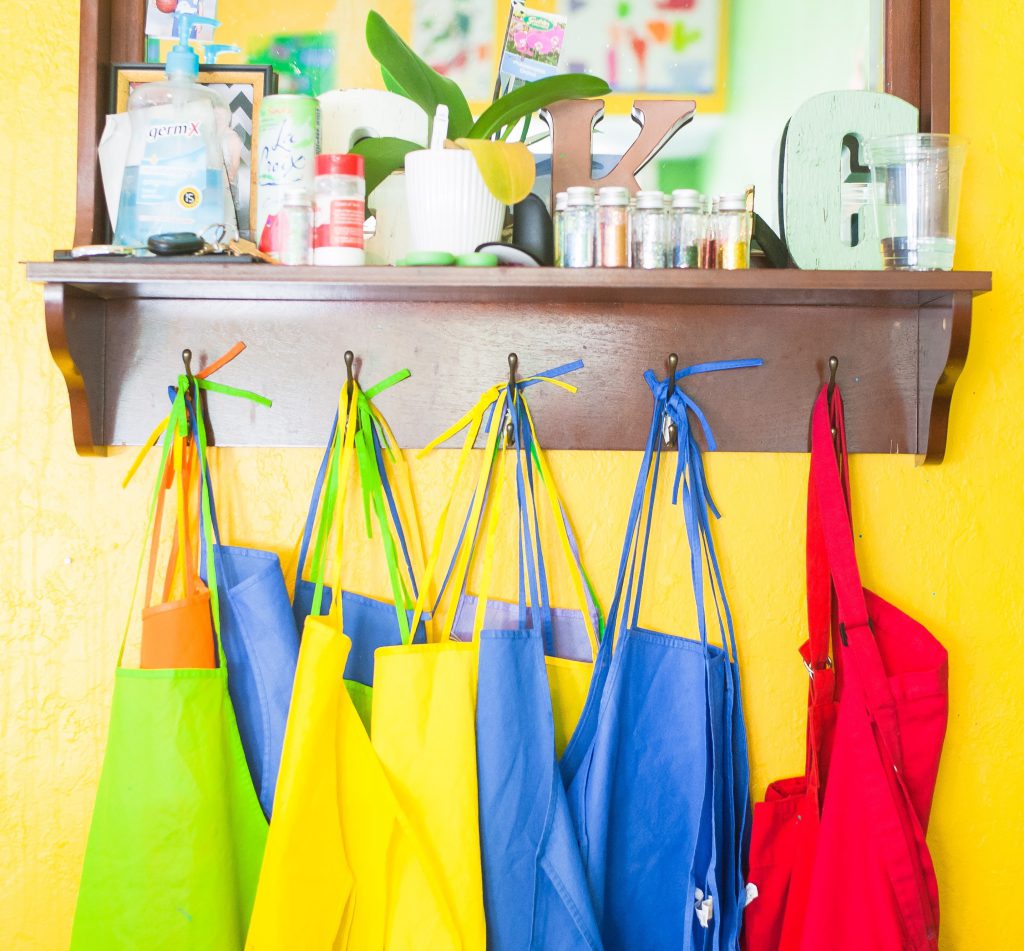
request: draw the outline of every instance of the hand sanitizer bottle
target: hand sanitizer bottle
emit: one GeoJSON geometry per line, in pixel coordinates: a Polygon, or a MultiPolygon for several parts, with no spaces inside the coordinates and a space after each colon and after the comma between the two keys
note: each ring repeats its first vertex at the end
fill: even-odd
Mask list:
{"type": "Polygon", "coordinates": [[[217,95],[198,83],[199,59],[188,41],[194,24],[220,26],[217,20],[181,13],[176,18],[179,41],[167,56],[166,80],[139,85],[128,98],[132,132],[119,205],[115,244],[142,247],[151,235],[168,232],[190,232],[201,234],[213,225],[223,225],[229,239],[238,237],[236,218],[227,183],[222,143],[230,121],[228,108],[217,95]]]}

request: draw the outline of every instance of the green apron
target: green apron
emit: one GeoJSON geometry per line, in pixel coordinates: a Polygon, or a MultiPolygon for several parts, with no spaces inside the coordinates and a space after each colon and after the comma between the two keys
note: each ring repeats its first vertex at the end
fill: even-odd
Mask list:
{"type": "MultiPolygon", "coordinates": [[[[71,949],[151,951],[190,949],[230,950],[243,948],[267,835],[267,825],[250,778],[228,692],[226,667],[220,642],[216,579],[211,577],[210,586],[219,662],[216,669],[133,669],[122,666],[118,658],[108,740],[86,852],[71,941],[71,949]]],[[[157,483],[159,489],[175,433],[182,438],[189,432],[185,396],[191,384],[193,401],[198,405],[199,387],[235,395],[252,395],[204,381],[181,378],[166,431],[157,483]]],[[[208,544],[211,533],[202,413],[198,413],[198,448],[202,465],[201,508],[208,544]]],[[[152,520],[157,492],[149,509],[152,520]]]]}

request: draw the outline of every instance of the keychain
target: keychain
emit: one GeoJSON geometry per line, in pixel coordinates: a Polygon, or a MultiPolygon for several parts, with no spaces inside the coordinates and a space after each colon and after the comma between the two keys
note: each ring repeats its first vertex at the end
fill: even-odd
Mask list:
{"type": "Polygon", "coordinates": [[[221,224],[215,224],[206,229],[199,235],[189,232],[164,233],[151,236],[144,247],[113,245],[90,245],[73,248],[69,255],[74,259],[99,256],[137,256],[139,251],[147,251],[158,257],[219,255],[240,256],[250,256],[254,259],[274,264],[278,263],[267,254],[261,251],[254,242],[239,238],[225,242],[226,228],[221,224]]]}

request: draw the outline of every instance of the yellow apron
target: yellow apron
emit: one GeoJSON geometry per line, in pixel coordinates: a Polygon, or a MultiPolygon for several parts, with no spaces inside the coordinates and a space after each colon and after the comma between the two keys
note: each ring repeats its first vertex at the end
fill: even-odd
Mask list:
{"type": "MultiPolygon", "coordinates": [[[[484,951],[486,939],[479,838],[475,722],[476,682],[476,653],[471,644],[447,641],[378,648],[375,657],[371,736],[374,747],[401,808],[440,874],[438,883],[454,916],[463,948],[484,951]]],[[[397,484],[409,502],[400,508],[412,514],[411,546],[418,573],[420,539],[407,468],[399,451],[392,457],[397,484]]],[[[396,443],[385,421],[376,417],[392,445],[396,443]]],[[[415,631],[418,618],[410,626],[415,631]]]]}
{"type": "MultiPolygon", "coordinates": [[[[252,951],[343,949],[360,951],[462,948],[466,946],[444,888],[445,874],[402,806],[342,679],[351,641],[343,634],[342,598],[337,596],[327,617],[310,616],[304,629],[278,781],[277,798],[246,947],[252,951]]],[[[354,386],[351,399],[342,399],[338,414],[346,421],[340,461],[342,499],[352,464],[357,400],[364,398],[354,386]]],[[[341,592],[342,519],[335,523],[334,591],[341,592]]]]}

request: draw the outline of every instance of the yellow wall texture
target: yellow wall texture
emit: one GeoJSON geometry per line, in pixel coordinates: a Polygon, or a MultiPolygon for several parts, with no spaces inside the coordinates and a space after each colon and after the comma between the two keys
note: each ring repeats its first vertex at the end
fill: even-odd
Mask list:
{"type": "MultiPolygon", "coordinates": [[[[219,0],[218,17],[222,24],[216,33],[218,42],[237,45],[244,51],[248,50],[258,41],[280,33],[316,32],[321,31],[335,33],[337,50],[336,79],[339,87],[346,88],[381,85],[375,78],[380,74],[364,43],[364,31],[367,9],[371,7],[384,15],[392,26],[406,37],[412,32],[412,6],[399,0],[381,0],[371,3],[361,0],[304,0],[283,10],[279,5],[258,0],[219,0]]],[[[226,63],[245,61],[238,54],[227,54],[221,60],[226,63]]]]}
{"type": "MultiPolygon", "coordinates": [[[[103,749],[117,642],[129,609],[130,583],[143,539],[142,514],[148,479],[119,488],[130,457],[124,450],[104,459],[79,459],[71,443],[66,391],[46,349],[41,289],[27,285],[19,260],[43,258],[71,241],[75,182],[77,0],[4,0],[0,31],[0,354],[0,613],[4,623],[0,667],[0,948],[56,950],[67,945],[80,867],[103,749]]],[[[947,460],[940,468],[916,469],[909,458],[857,457],[853,462],[858,543],[866,583],[930,626],[948,647],[951,661],[951,716],[930,836],[942,892],[942,946],[956,950],[1024,947],[1017,895],[1022,877],[1022,734],[1024,730],[1022,565],[1024,561],[1024,442],[1018,409],[1024,400],[1024,271],[1020,187],[1024,177],[1024,106],[1004,82],[1024,70],[1024,53],[1009,6],[997,0],[953,0],[953,127],[971,139],[957,265],[994,270],[996,290],[978,303],[970,358],[955,399],[947,460]]],[[[722,455],[709,460],[711,482],[724,515],[717,532],[739,628],[755,789],[802,766],[802,704],[807,680],[795,651],[804,634],[802,563],[805,455],[722,455]]],[[[217,453],[224,520],[231,539],[290,551],[316,464],[315,452],[266,449],[217,453]]],[[[637,455],[559,453],[553,463],[598,590],[608,598],[637,455]]],[[[645,604],[645,622],[691,631],[690,613],[674,611],[683,543],[680,524],[668,515],[673,532],[659,547],[664,571],[645,604]]],[[[414,468],[422,509],[429,524],[437,512],[451,454],[437,454],[414,468]]],[[[378,570],[351,578],[356,588],[386,592],[385,576],[378,570]]]]}

